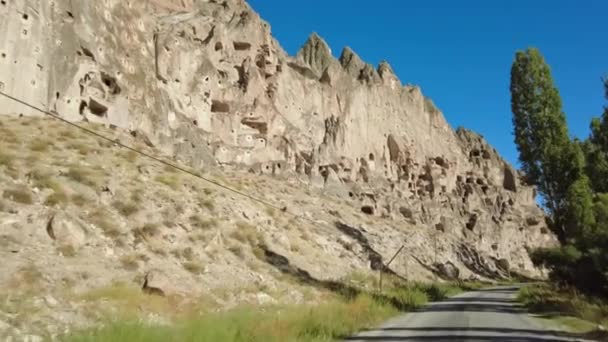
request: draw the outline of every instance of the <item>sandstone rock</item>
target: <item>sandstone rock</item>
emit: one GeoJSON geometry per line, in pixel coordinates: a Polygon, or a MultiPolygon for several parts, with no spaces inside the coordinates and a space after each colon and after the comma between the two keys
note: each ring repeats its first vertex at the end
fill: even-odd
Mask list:
{"type": "Polygon", "coordinates": [[[446,262],[448,263],[436,264],[435,267],[439,275],[443,278],[449,280],[455,280],[459,279],[460,274],[460,270],[452,263],[450,262],[446,262]]]}
{"type": "Polygon", "coordinates": [[[77,249],[84,245],[86,241],[86,236],[87,232],[85,224],[77,218],[65,212],[58,212],[52,215],[46,224],[46,231],[50,238],[56,241],[59,246],[71,246],[76,249],[77,249]]]}

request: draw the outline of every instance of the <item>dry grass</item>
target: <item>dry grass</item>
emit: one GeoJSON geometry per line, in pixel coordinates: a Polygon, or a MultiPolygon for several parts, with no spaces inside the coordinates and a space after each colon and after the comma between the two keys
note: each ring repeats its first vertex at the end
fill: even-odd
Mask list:
{"type": "Polygon", "coordinates": [[[4,190],[3,194],[3,198],[13,201],[17,203],[29,205],[33,204],[33,198],[31,192],[27,187],[23,186],[16,186],[9,189],[4,190]]]}
{"type": "Polygon", "coordinates": [[[137,205],[133,203],[129,202],[123,202],[119,200],[117,200],[112,203],[113,207],[122,215],[126,217],[132,216],[133,215],[139,211],[139,209],[137,205]]]}
{"type": "Polygon", "coordinates": [[[135,152],[130,150],[128,150],[120,153],[120,156],[124,159],[130,163],[135,163],[137,160],[139,155],[135,152]]]}
{"type": "Polygon", "coordinates": [[[80,155],[89,155],[89,154],[98,152],[98,148],[94,147],[86,142],[82,141],[71,141],[65,146],[69,149],[77,151],[80,155]]]}
{"type": "Polygon", "coordinates": [[[200,207],[203,207],[209,210],[210,211],[214,211],[215,209],[215,204],[212,198],[208,198],[200,197],[198,202],[200,207]]]}
{"type": "Polygon", "coordinates": [[[258,244],[262,242],[262,237],[255,227],[249,223],[244,221],[239,221],[236,225],[236,229],[229,235],[234,239],[243,243],[247,243],[252,246],[256,246],[258,244]]]}
{"type": "Polygon", "coordinates": [[[142,232],[148,236],[155,236],[159,234],[160,233],[160,229],[158,224],[150,223],[146,223],[142,228],[142,232]]]}
{"type": "Polygon", "coordinates": [[[68,205],[70,201],[70,199],[66,193],[61,190],[60,191],[56,191],[50,195],[45,199],[44,204],[51,207],[59,206],[60,207],[64,207],[68,205]]]}
{"type": "Polygon", "coordinates": [[[218,222],[217,219],[213,218],[206,219],[200,215],[194,215],[189,218],[189,220],[192,226],[198,229],[203,230],[207,230],[218,226],[218,222]]]}
{"type": "Polygon", "coordinates": [[[189,261],[182,263],[183,267],[190,272],[197,275],[202,273],[204,269],[203,265],[201,263],[193,261],[189,261]]]}
{"type": "Polygon", "coordinates": [[[42,140],[37,140],[31,141],[29,145],[29,149],[32,151],[39,152],[47,152],[53,145],[52,141],[48,140],[40,139],[42,140]]]}
{"type": "Polygon", "coordinates": [[[67,178],[79,183],[92,187],[98,187],[98,180],[94,173],[89,169],[84,168],[79,166],[73,166],[64,174],[67,178]]]}
{"type": "Polygon", "coordinates": [[[77,250],[71,245],[64,245],[57,247],[57,251],[62,255],[65,257],[67,257],[71,258],[77,256],[77,250]]]}
{"type": "Polygon", "coordinates": [[[243,249],[241,245],[239,244],[233,244],[228,247],[228,250],[236,256],[240,258],[243,258],[244,256],[243,249]]]}
{"type": "Polygon", "coordinates": [[[14,165],[15,157],[14,155],[7,152],[1,151],[0,152],[0,165],[3,165],[7,167],[8,168],[12,168],[14,165]]]}
{"type": "Polygon", "coordinates": [[[123,269],[131,271],[134,271],[139,269],[139,262],[140,258],[139,255],[135,254],[128,254],[130,255],[125,255],[120,258],[120,262],[123,269]]]}
{"type": "Polygon", "coordinates": [[[181,185],[181,181],[180,177],[176,174],[169,174],[165,173],[167,174],[160,175],[155,178],[156,181],[161,183],[169,187],[174,190],[177,190],[181,185]]]}
{"type": "Polygon", "coordinates": [[[115,238],[121,235],[120,229],[108,218],[108,214],[105,210],[98,209],[91,213],[88,218],[89,222],[93,224],[102,230],[106,236],[110,237],[115,238]]]}
{"type": "Polygon", "coordinates": [[[85,204],[89,202],[89,200],[85,195],[81,194],[73,194],[75,195],[71,196],[71,202],[76,205],[80,207],[84,206],[85,204]]]}

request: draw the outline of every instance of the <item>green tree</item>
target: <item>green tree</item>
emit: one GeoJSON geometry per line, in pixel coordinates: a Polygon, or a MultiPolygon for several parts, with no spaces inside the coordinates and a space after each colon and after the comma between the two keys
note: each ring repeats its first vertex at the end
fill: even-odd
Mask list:
{"type": "MultiPolygon", "coordinates": [[[[605,107],[603,115],[599,118],[593,118],[591,125],[591,134],[588,141],[585,144],[585,151],[587,162],[586,171],[590,178],[594,192],[608,192],[608,107],[605,107]]],[[[604,79],[604,84],[606,100],[608,98],[608,79],[604,79]]]]}
{"type": "Polygon", "coordinates": [[[565,243],[573,237],[568,230],[567,200],[570,186],[582,176],[584,167],[584,155],[579,145],[570,140],[560,95],[554,84],[550,69],[540,52],[534,48],[530,48],[525,51],[517,51],[511,70],[511,99],[515,140],[519,153],[519,157],[527,182],[537,186],[552,220],[551,228],[561,242],[565,243]]]}

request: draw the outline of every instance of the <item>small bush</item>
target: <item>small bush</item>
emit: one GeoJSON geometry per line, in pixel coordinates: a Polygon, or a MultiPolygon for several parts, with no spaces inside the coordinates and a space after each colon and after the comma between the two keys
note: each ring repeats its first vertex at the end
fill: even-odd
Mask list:
{"type": "Polygon", "coordinates": [[[248,223],[243,221],[239,221],[236,225],[236,229],[230,234],[231,237],[243,243],[247,243],[252,246],[254,246],[263,241],[261,235],[254,226],[248,223]]]}
{"type": "Polygon", "coordinates": [[[98,183],[93,174],[90,170],[77,166],[71,166],[65,174],[66,177],[72,180],[85,185],[92,187],[96,187],[98,183]]]}
{"type": "Polygon", "coordinates": [[[65,192],[61,191],[57,191],[45,198],[44,204],[51,207],[56,206],[66,206],[69,202],[69,198],[65,192]]]}
{"type": "Polygon", "coordinates": [[[213,199],[209,198],[201,198],[203,197],[199,198],[199,206],[208,209],[209,211],[213,211],[215,209],[215,205],[213,199]]]}
{"type": "Polygon", "coordinates": [[[87,155],[99,151],[94,147],[90,145],[85,142],[79,141],[73,141],[69,143],[65,146],[69,149],[75,150],[81,155],[87,155]]]}
{"type": "Polygon", "coordinates": [[[9,168],[13,167],[15,158],[15,156],[11,154],[4,152],[0,151],[0,165],[3,165],[9,168]]]}
{"type": "Polygon", "coordinates": [[[62,255],[65,257],[67,257],[71,258],[76,256],[77,254],[77,252],[75,248],[71,245],[64,245],[57,247],[57,251],[62,255]]]}
{"type": "Polygon", "coordinates": [[[131,216],[139,211],[139,208],[133,203],[127,203],[117,200],[112,203],[113,207],[121,214],[126,217],[127,217],[131,216]]]}
{"type": "Polygon", "coordinates": [[[158,233],[159,235],[160,230],[158,225],[153,223],[146,223],[142,228],[142,232],[147,235],[150,236],[156,236],[158,233]]]}
{"type": "Polygon", "coordinates": [[[52,142],[51,141],[43,140],[35,140],[31,142],[29,146],[30,150],[37,152],[44,152],[48,151],[49,147],[53,146],[52,142]]]}
{"type": "Polygon", "coordinates": [[[214,218],[206,219],[199,215],[194,215],[189,218],[190,223],[196,228],[203,230],[207,230],[214,227],[217,227],[218,223],[217,219],[214,218]]]}
{"type": "Polygon", "coordinates": [[[164,174],[156,177],[155,180],[169,187],[174,190],[176,190],[180,187],[181,183],[181,181],[180,177],[176,174],[164,174]]]}
{"type": "Polygon", "coordinates": [[[71,197],[71,202],[76,205],[80,207],[84,206],[89,200],[88,201],[87,197],[81,194],[76,194],[72,196],[71,197]]]}
{"type": "Polygon", "coordinates": [[[15,187],[11,189],[4,190],[3,194],[3,198],[22,204],[33,204],[33,198],[31,193],[29,189],[23,186],[19,187],[15,187]]]}
{"type": "Polygon", "coordinates": [[[230,246],[229,245],[228,250],[236,256],[240,258],[243,258],[244,254],[243,251],[242,246],[238,244],[234,244],[230,246]]]}
{"type": "Polygon", "coordinates": [[[128,255],[126,255],[122,257],[121,257],[120,261],[123,268],[130,271],[134,271],[138,269],[139,267],[139,259],[138,255],[132,254],[128,255]]]}
{"type": "Polygon", "coordinates": [[[182,264],[185,269],[194,274],[202,274],[202,273],[204,269],[202,265],[198,262],[191,261],[187,261],[182,264]]]}
{"type": "Polygon", "coordinates": [[[93,212],[89,215],[89,221],[96,226],[101,229],[107,236],[115,238],[121,235],[120,229],[112,222],[109,220],[108,213],[100,209],[93,212]]]}

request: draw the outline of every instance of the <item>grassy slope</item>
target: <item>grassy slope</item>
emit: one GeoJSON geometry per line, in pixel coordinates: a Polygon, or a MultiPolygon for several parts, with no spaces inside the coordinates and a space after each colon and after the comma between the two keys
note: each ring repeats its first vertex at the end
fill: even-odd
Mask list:
{"type": "Polygon", "coordinates": [[[365,293],[352,298],[334,298],[322,304],[314,306],[283,306],[248,308],[242,308],[223,313],[209,313],[185,318],[169,326],[154,326],[131,322],[111,322],[98,329],[79,332],[62,338],[64,342],[123,341],[135,342],[142,341],[222,341],[231,342],[250,341],[254,342],[311,341],[331,341],[349,336],[362,329],[373,327],[390,317],[396,315],[401,311],[411,310],[419,307],[431,300],[439,300],[463,291],[479,287],[479,285],[451,284],[432,285],[418,284],[394,284],[382,295],[365,293]]]}
{"type": "Polygon", "coordinates": [[[539,315],[538,317],[547,325],[555,328],[560,327],[565,327],[574,332],[585,333],[590,333],[590,335],[600,335],[608,339],[607,334],[602,334],[594,331],[598,325],[608,326],[608,303],[599,299],[591,298],[582,295],[573,290],[559,290],[548,285],[532,285],[521,288],[518,298],[530,311],[539,315]]]}

